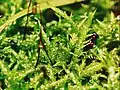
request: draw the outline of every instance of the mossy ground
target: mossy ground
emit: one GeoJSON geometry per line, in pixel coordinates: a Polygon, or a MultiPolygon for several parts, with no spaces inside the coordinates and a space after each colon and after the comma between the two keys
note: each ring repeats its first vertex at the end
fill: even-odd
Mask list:
{"type": "MultiPolygon", "coordinates": [[[[107,0],[92,0],[87,4],[83,4],[79,3],[76,9],[69,6],[64,6],[59,8],[51,7],[57,17],[57,21],[53,20],[52,21],[46,20],[46,18],[42,19],[43,24],[41,25],[39,21],[40,16],[39,13],[33,14],[28,15],[28,21],[27,26],[25,26],[26,20],[27,15],[23,17],[19,18],[11,24],[0,33],[0,89],[11,90],[54,90],[120,90],[120,22],[109,9],[113,6],[113,1],[107,0]],[[39,60],[37,66],[35,66],[38,59],[38,43],[40,38],[39,36],[40,28],[43,27],[42,36],[42,40],[44,47],[41,44],[39,60]],[[95,31],[99,35],[92,47],[91,48],[88,44],[92,39],[87,37],[92,36],[95,31]],[[27,39],[23,40],[24,30],[26,30],[26,38],[27,39]],[[87,49],[83,48],[88,45],[87,49]],[[69,14],[65,12],[69,12],[69,14]]],[[[1,18],[0,25],[4,23],[15,13],[19,12],[20,8],[25,8],[26,6],[22,1],[18,3],[17,1],[9,0],[9,2],[6,0],[3,3],[1,0],[1,9],[5,12],[1,18]]],[[[43,12],[43,18],[45,13],[43,12]]]]}

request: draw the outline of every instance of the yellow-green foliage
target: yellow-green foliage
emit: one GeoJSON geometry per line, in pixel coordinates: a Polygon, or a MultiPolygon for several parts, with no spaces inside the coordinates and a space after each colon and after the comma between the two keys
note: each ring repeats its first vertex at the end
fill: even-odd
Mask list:
{"type": "MultiPolygon", "coordinates": [[[[42,35],[42,39],[44,43],[45,47],[40,49],[40,59],[39,64],[35,67],[38,57],[38,49],[39,33],[41,28],[41,24],[39,20],[40,16],[39,13],[29,15],[27,27],[28,32],[24,41],[23,38],[23,34],[22,30],[25,30],[19,27],[24,27],[26,22],[26,16],[22,17],[20,15],[18,7],[23,7],[18,3],[16,9],[14,5],[15,4],[14,0],[4,0],[9,2],[7,3],[13,6],[13,8],[8,6],[2,5],[6,7],[6,12],[4,17],[2,17],[0,23],[2,28],[4,23],[11,24],[1,29],[3,30],[0,34],[0,89],[11,90],[70,90],[120,90],[120,31],[120,21],[115,17],[113,13],[108,10],[110,8],[109,6],[105,7],[105,5],[111,3],[110,6],[112,6],[113,2],[109,0],[106,0],[105,4],[102,0],[99,5],[99,0],[93,0],[87,5],[82,5],[80,9],[76,9],[72,11],[69,17],[66,12],[60,9],[55,7],[50,7],[55,13],[59,19],[58,21],[44,22],[43,26],[42,35]],[[92,49],[85,50],[83,49],[89,41],[85,39],[90,36],[95,31],[99,36],[97,40],[92,49]],[[15,18],[13,24],[11,20],[8,15],[12,16],[14,12],[19,13],[15,18]],[[102,17],[99,15],[103,15],[102,17]],[[11,10],[11,12],[8,11],[11,10]]],[[[22,14],[26,14],[26,12],[22,12],[22,14]]]]}

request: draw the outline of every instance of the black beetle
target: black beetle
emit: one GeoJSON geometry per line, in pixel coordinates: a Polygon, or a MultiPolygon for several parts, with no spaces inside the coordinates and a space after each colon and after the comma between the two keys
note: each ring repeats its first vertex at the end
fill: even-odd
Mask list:
{"type": "Polygon", "coordinates": [[[95,32],[93,32],[91,36],[90,36],[85,39],[90,41],[84,45],[86,45],[83,49],[83,51],[86,51],[93,48],[93,47],[96,43],[96,42],[99,37],[99,35],[95,32]]]}

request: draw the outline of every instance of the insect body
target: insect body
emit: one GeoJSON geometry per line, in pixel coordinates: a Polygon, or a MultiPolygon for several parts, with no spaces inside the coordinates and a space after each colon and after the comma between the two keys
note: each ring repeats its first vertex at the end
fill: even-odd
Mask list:
{"type": "Polygon", "coordinates": [[[93,47],[96,43],[96,42],[99,37],[99,36],[96,32],[92,32],[94,33],[90,36],[86,38],[86,40],[90,40],[83,49],[83,51],[86,51],[93,48],[93,47]]]}

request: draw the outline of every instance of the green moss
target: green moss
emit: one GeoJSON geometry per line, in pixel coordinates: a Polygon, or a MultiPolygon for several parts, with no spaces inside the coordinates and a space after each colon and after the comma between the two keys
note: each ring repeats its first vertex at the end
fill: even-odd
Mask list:
{"type": "MultiPolygon", "coordinates": [[[[38,12],[35,16],[34,14],[29,15],[27,27],[24,27],[26,22],[26,16],[20,18],[16,21],[10,25],[1,33],[0,38],[0,89],[13,90],[29,90],[33,89],[48,90],[62,90],[60,89],[69,90],[84,90],[82,89],[89,90],[110,90],[115,88],[119,90],[120,67],[119,52],[120,51],[119,34],[120,29],[119,25],[120,23],[108,9],[109,7],[105,7],[105,3],[109,3],[106,1],[104,4],[101,0],[100,5],[97,0],[96,1],[92,0],[88,5],[83,6],[79,9],[74,9],[70,16],[66,14],[66,12],[55,7],[51,7],[51,8],[59,19],[58,21],[52,21],[43,25],[41,25],[39,21],[40,16],[38,12]],[[38,58],[38,49],[39,35],[40,29],[42,29],[42,39],[44,46],[40,48],[40,53],[39,60],[37,66],[36,65],[38,58]],[[107,9],[106,15],[102,16],[103,20],[99,20],[99,9],[102,14],[107,9]],[[99,36],[94,42],[91,36],[95,31],[99,36]],[[23,41],[24,30],[27,29],[26,35],[26,39],[23,41]],[[96,5],[98,4],[102,7],[103,11],[96,5]],[[93,42],[93,47],[88,45],[92,45],[90,42],[93,42]],[[93,3],[95,8],[94,10],[92,7],[93,3]],[[87,50],[83,48],[87,46],[87,50]],[[41,27],[44,26],[43,30],[41,27]],[[88,10],[88,12],[84,11],[88,10]]],[[[1,20],[0,24],[4,22],[8,19],[6,14],[1,20]]],[[[11,2],[14,7],[14,3],[12,0],[11,2]]],[[[21,4],[17,6],[22,7],[21,4]]],[[[11,14],[8,12],[5,13],[11,14]]],[[[114,2],[109,2],[112,3],[114,2]]]]}

